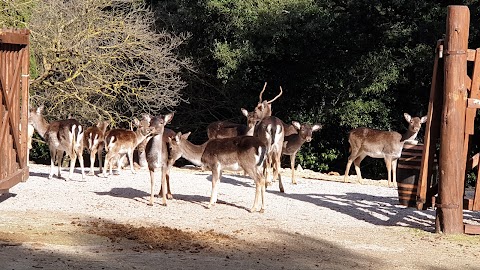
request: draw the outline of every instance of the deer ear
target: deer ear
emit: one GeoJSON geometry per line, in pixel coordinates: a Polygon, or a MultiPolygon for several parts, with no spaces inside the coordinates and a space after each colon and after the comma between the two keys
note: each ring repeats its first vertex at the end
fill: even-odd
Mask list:
{"type": "Polygon", "coordinates": [[[301,124],[300,123],[296,121],[292,121],[292,125],[297,129],[299,130],[301,128],[301,124]]]}
{"type": "Polygon", "coordinates": [[[188,132],[184,134],[183,134],[182,138],[187,139],[188,139],[188,138],[191,133],[192,132],[188,132]]]}
{"type": "Polygon", "coordinates": [[[145,113],[143,114],[142,115],[142,119],[148,122],[149,123],[151,122],[151,118],[150,114],[145,113]]]}
{"type": "Polygon", "coordinates": [[[135,126],[139,126],[140,125],[140,121],[136,118],[133,119],[133,123],[135,126]]]}
{"type": "Polygon", "coordinates": [[[411,121],[411,117],[408,113],[404,113],[404,116],[407,122],[410,122],[411,121]]]}
{"type": "Polygon", "coordinates": [[[170,113],[166,115],[165,116],[165,124],[169,123],[173,118],[174,114],[173,112],[171,113],[170,113]]]}
{"type": "Polygon", "coordinates": [[[428,119],[427,116],[423,116],[421,119],[421,123],[425,123],[427,120],[428,119]]]}
{"type": "Polygon", "coordinates": [[[175,141],[178,142],[180,141],[180,136],[181,138],[182,134],[181,132],[177,132],[177,134],[175,136],[175,141]]]}
{"type": "Polygon", "coordinates": [[[246,109],[242,108],[241,107],[241,111],[244,116],[248,117],[248,111],[246,109]]]}
{"type": "Polygon", "coordinates": [[[312,126],[312,131],[316,131],[321,129],[322,127],[322,125],[320,124],[316,124],[312,126]]]}
{"type": "Polygon", "coordinates": [[[44,109],[44,105],[42,105],[38,107],[36,111],[37,111],[37,114],[42,114],[42,113],[44,109]]]}

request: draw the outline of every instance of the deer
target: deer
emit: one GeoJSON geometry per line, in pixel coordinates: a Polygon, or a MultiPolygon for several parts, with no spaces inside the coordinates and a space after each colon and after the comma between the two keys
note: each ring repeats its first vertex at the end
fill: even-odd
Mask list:
{"type": "Polygon", "coordinates": [[[90,170],[88,175],[93,176],[94,174],[94,170],[95,156],[98,155],[99,165],[100,171],[102,167],[102,162],[103,158],[102,157],[104,146],[104,141],[106,130],[109,124],[109,121],[98,121],[96,125],[88,128],[85,130],[84,139],[84,144],[86,148],[90,154],[90,170]]]}
{"type": "Polygon", "coordinates": [[[292,184],[297,184],[295,177],[295,161],[296,155],[299,150],[304,143],[312,141],[312,136],[313,132],[320,130],[323,126],[321,124],[317,124],[311,125],[307,123],[301,124],[296,121],[292,121],[292,125],[297,131],[297,133],[290,134],[285,136],[282,151],[282,155],[288,156],[290,157],[290,161],[292,176],[292,184]]]}
{"type": "Polygon", "coordinates": [[[218,196],[218,186],[224,169],[237,170],[242,169],[254,180],[256,189],[254,203],[249,212],[254,212],[258,211],[263,213],[265,208],[265,196],[266,182],[263,173],[264,162],[266,161],[266,155],[267,147],[261,140],[256,137],[246,135],[234,137],[218,139],[211,139],[201,145],[196,145],[187,140],[190,133],[183,134],[179,132],[173,139],[170,139],[173,153],[181,153],[181,156],[198,166],[202,166],[212,171],[212,187],[210,200],[207,208],[210,208],[216,204],[218,196]],[[260,199],[261,203],[260,209],[258,210],[260,199]]]}
{"type": "Polygon", "coordinates": [[[282,149],[283,147],[285,133],[284,122],[278,118],[272,115],[271,104],[283,94],[283,90],[280,85],[280,93],[271,100],[263,100],[262,96],[266,88],[267,83],[265,83],[263,88],[259,95],[259,101],[253,112],[253,117],[257,122],[255,127],[253,136],[259,138],[267,147],[267,158],[265,162],[264,174],[266,179],[268,179],[269,170],[273,170],[273,175],[272,182],[279,178],[279,186],[280,192],[284,192],[284,189],[280,174],[282,149]]]}
{"type": "Polygon", "coordinates": [[[147,160],[151,183],[151,194],[149,202],[149,206],[153,206],[155,177],[155,171],[160,168],[161,174],[161,187],[159,195],[161,194],[162,198],[162,205],[167,206],[167,188],[170,195],[169,180],[170,169],[173,164],[173,162],[170,167],[168,148],[167,144],[168,136],[165,136],[165,125],[169,123],[173,119],[174,113],[170,113],[166,115],[161,115],[154,117],[150,120],[150,127],[152,130],[152,137],[148,141],[145,147],[146,160],[147,160]],[[168,180],[168,186],[166,185],[168,180]]]}
{"type": "Polygon", "coordinates": [[[426,122],[428,116],[418,117],[411,117],[408,113],[404,113],[404,118],[409,124],[407,131],[403,134],[393,131],[385,131],[363,127],[354,129],[349,133],[350,155],[348,159],[344,176],[344,182],[347,181],[348,176],[351,165],[354,164],[358,180],[360,183],[362,179],[360,165],[361,161],[367,156],[374,158],[383,158],[386,165],[388,176],[388,187],[391,187],[391,183],[395,187],[397,186],[396,177],[396,170],[397,162],[400,157],[405,142],[413,143],[416,144],[416,137],[420,129],[422,124],[426,122]]]}
{"type": "Polygon", "coordinates": [[[241,107],[241,112],[247,119],[247,125],[234,123],[227,121],[217,121],[213,122],[207,126],[207,135],[209,139],[222,138],[226,138],[245,135],[253,136],[254,128],[257,122],[253,112],[249,112],[245,109],[241,107]]]}
{"type": "Polygon", "coordinates": [[[53,178],[55,163],[58,165],[58,172],[57,177],[61,179],[61,171],[62,161],[64,153],[67,153],[70,159],[70,170],[68,176],[65,180],[69,181],[72,177],[77,158],[77,156],[81,167],[82,180],[85,178],[83,155],[83,141],[84,131],[82,126],[77,120],[73,119],[58,120],[49,123],[44,117],[43,114],[44,107],[43,105],[37,108],[31,108],[29,111],[28,124],[33,126],[34,128],[47,143],[50,151],[51,167],[49,175],[49,179],[53,178]]]}
{"type": "MultiPolygon", "coordinates": [[[[34,147],[32,145],[33,137],[35,130],[35,129],[32,124],[27,124],[27,141],[26,139],[27,147],[27,166],[29,166],[30,162],[30,157],[29,159],[30,154],[30,150],[34,147]]],[[[22,127],[20,124],[20,129],[21,131],[22,127]]]]}
{"type": "Polygon", "coordinates": [[[133,124],[137,127],[136,131],[125,129],[112,129],[106,132],[105,137],[105,149],[107,153],[105,159],[103,170],[103,177],[107,177],[107,169],[110,162],[109,172],[111,176],[112,173],[112,163],[114,158],[117,158],[117,169],[120,170],[121,166],[121,162],[124,156],[127,155],[130,165],[130,171],[134,174],[136,173],[133,164],[133,151],[139,144],[151,134],[152,130],[150,127],[150,118],[145,115],[141,121],[136,118],[134,119],[133,124]]]}

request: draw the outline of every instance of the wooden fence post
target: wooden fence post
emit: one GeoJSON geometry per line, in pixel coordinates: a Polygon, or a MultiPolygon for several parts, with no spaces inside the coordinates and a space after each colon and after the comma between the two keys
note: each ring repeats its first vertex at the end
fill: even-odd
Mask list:
{"type": "Polygon", "coordinates": [[[442,113],[439,167],[440,171],[439,178],[439,196],[440,202],[437,202],[436,221],[436,231],[451,234],[464,232],[463,221],[463,193],[465,168],[466,164],[458,161],[464,160],[463,153],[466,103],[467,99],[467,87],[466,83],[467,71],[467,57],[470,15],[469,10],[467,6],[457,6],[453,5],[448,7],[444,56],[444,105],[442,113]]]}

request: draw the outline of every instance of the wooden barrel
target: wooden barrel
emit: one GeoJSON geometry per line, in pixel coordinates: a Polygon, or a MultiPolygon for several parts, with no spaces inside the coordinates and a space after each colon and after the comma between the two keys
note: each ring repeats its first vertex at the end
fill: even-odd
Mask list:
{"type": "Polygon", "coordinates": [[[416,207],[416,201],[418,181],[420,170],[423,151],[424,145],[413,145],[405,144],[400,158],[398,161],[397,174],[398,196],[400,204],[410,207],[416,207]]]}

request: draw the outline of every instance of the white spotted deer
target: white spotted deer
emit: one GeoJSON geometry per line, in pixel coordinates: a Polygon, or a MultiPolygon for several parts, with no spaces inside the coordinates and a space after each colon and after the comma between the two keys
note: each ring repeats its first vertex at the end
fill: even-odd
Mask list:
{"type": "Polygon", "coordinates": [[[134,175],[135,171],[133,164],[133,151],[139,144],[151,134],[152,129],[149,127],[151,119],[145,116],[142,120],[134,119],[134,125],[138,128],[134,131],[125,129],[112,129],[106,132],[105,137],[105,149],[107,153],[105,159],[103,170],[103,177],[107,177],[107,168],[109,168],[110,175],[112,173],[112,163],[114,158],[117,158],[117,169],[120,170],[123,156],[127,155],[130,165],[130,170],[134,175]],[[110,168],[108,166],[110,162],[110,168]]]}
{"type": "Polygon", "coordinates": [[[261,201],[260,212],[264,212],[265,206],[265,194],[266,184],[263,172],[264,163],[266,159],[266,155],[267,147],[262,141],[255,137],[249,136],[239,136],[235,137],[209,140],[201,145],[196,145],[188,141],[188,137],[190,133],[184,134],[178,133],[171,141],[172,152],[180,152],[183,157],[198,166],[203,166],[212,171],[212,188],[210,200],[208,207],[209,208],[216,204],[218,196],[218,185],[222,176],[222,172],[226,169],[233,170],[238,170],[242,169],[254,180],[256,189],[254,203],[249,212],[256,212],[261,201]]]}
{"type": "Polygon", "coordinates": [[[409,124],[407,131],[403,134],[392,131],[385,131],[367,128],[363,127],[354,129],[349,133],[350,155],[347,164],[344,176],[344,182],[347,181],[348,176],[351,165],[354,164],[358,180],[361,181],[362,179],[360,168],[361,161],[367,156],[374,158],[383,158],[386,164],[388,176],[388,186],[391,187],[392,181],[394,187],[397,185],[396,180],[396,172],[397,162],[400,157],[405,142],[407,141],[415,143],[416,137],[420,129],[422,124],[426,122],[428,116],[418,117],[411,117],[408,113],[404,113],[404,118],[409,124]]]}
{"type": "Polygon", "coordinates": [[[67,153],[70,159],[70,169],[68,177],[65,180],[71,179],[77,158],[77,156],[81,167],[82,180],[85,176],[83,157],[83,140],[84,132],[83,128],[77,120],[73,119],[60,120],[49,123],[42,114],[44,107],[43,105],[39,107],[30,109],[28,121],[47,143],[49,148],[51,161],[51,168],[49,178],[53,178],[55,163],[58,165],[58,172],[57,177],[61,179],[61,171],[62,161],[64,153],[67,153]]]}
{"type": "Polygon", "coordinates": [[[86,148],[90,154],[90,170],[88,175],[94,175],[94,168],[95,158],[98,154],[99,166],[100,172],[102,168],[103,158],[102,156],[105,143],[104,142],[106,130],[109,123],[108,121],[100,121],[94,126],[90,127],[85,130],[84,139],[84,144],[86,148]]]}
{"type": "Polygon", "coordinates": [[[164,137],[165,133],[165,125],[171,121],[175,113],[171,113],[166,115],[161,115],[154,117],[150,120],[150,127],[152,130],[152,137],[148,141],[145,148],[146,158],[148,165],[151,183],[151,194],[149,202],[149,205],[153,205],[155,178],[155,171],[160,168],[161,174],[161,187],[162,205],[167,206],[167,188],[169,191],[169,183],[167,186],[167,181],[169,182],[169,171],[170,169],[168,160],[169,156],[167,143],[168,137],[164,137]]]}
{"type": "Polygon", "coordinates": [[[299,150],[304,143],[312,141],[312,136],[313,132],[321,129],[323,127],[319,124],[311,125],[307,123],[301,124],[296,121],[292,121],[292,125],[298,132],[285,136],[284,141],[283,147],[282,154],[290,157],[290,161],[292,176],[292,183],[297,184],[295,177],[295,161],[296,155],[299,150]]]}

